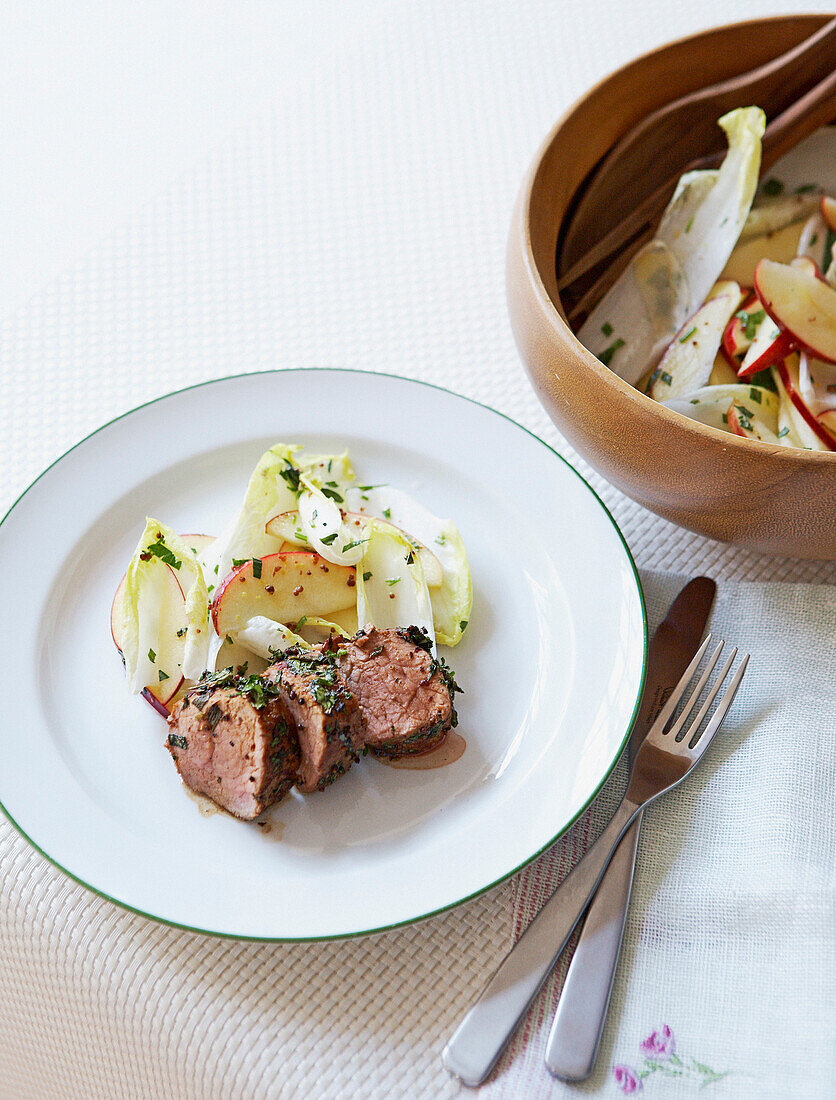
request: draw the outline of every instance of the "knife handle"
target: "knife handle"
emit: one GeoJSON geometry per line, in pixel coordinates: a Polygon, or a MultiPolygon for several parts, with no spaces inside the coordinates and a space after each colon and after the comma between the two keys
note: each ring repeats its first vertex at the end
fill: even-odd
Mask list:
{"type": "Polygon", "coordinates": [[[642,815],[640,813],[624,836],[595,894],[568,970],[548,1040],[545,1060],[549,1073],[566,1082],[580,1082],[589,1077],[593,1070],[604,1025],[620,953],[625,922],[630,899],[642,815]]]}

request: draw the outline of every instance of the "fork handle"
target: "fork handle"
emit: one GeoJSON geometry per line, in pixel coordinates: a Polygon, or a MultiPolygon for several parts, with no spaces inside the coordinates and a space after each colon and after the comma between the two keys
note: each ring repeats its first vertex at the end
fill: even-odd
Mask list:
{"type": "Polygon", "coordinates": [[[479,1085],[488,1077],[523,1016],[559,957],[604,872],[621,837],[639,810],[637,805],[625,798],[600,836],[551,896],[500,965],[445,1047],[442,1057],[445,1066],[468,1086],[479,1085]]]}
{"type": "Polygon", "coordinates": [[[641,822],[640,814],[621,840],[590,904],[580,937],[572,957],[562,990],[547,1044],[545,1063],[551,1074],[566,1082],[580,1082],[589,1077],[595,1064],[621,949],[623,934],[631,893],[641,822]]]}

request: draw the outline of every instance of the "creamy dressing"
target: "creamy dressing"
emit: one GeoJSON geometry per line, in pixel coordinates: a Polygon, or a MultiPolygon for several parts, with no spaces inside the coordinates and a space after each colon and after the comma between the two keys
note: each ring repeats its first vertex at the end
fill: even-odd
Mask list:
{"type": "Polygon", "coordinates": [[[451,730],[439,746],[426,753],[407,755],[392,759],[377,757],[379,762],[393,768],[413,770],[428,770],[444,767],[457,761],[463,754],[466,748],[466,740],[459,734],[451,730]]]}

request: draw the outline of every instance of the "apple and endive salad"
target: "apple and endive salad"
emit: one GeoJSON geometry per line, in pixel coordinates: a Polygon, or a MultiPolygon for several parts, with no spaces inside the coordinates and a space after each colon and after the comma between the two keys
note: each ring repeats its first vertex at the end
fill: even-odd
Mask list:
{"type": "Polygon", "coordinates": [[[179,533],[150,517],[114,597],[111,614],[111,634],[122,655],[130,690],[142,694],[164,714],[204,672],[245,665],[257,673],[292,645],[312,646],[332,635],[350,636],[369,622],[380,628],[416,626],[426,630],[435,645],[455,646],[461,640],[471,614],[472,586],[466,551],[455,523],[435,516],[413,497],[387,484],[358,484],[348,454],[320,455],[306,453],[301,446],[277,443],[262,456],[251,475],[241,507],[218,537],[179,533]]]}
{"type": "Polygon", "coordinates": [[[641,248],[580,329],[577,336],[605,365],[666,407],[712,427],[776,446],[836,451],[836,200],[811,182],[789,192],[778,179],[767,179],[758,191],[764,113],[757,107],[735,109],[718,120],[728,139],[728,151],[720,169],[683,174],[652,240],[641,248]]]}

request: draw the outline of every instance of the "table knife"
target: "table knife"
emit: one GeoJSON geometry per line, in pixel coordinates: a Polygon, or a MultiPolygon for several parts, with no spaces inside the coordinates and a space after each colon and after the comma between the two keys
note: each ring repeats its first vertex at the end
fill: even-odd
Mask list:
{"type": "MultiPolygon", "coordinates": [[[[593,1071],[614,980],[631,892],[641,821],[640,816],[624,837],[592,901],[564,983],[547,1045],[546,1066],[553,1075],[569,1083],[585,1080],[593,1071]]],[[[639,711],[627,748],[631,759],[700,644],[716,591],[716,584],[707,577],[696,577],[681,590],[650,642],[646,682],[639,711]]]]}

